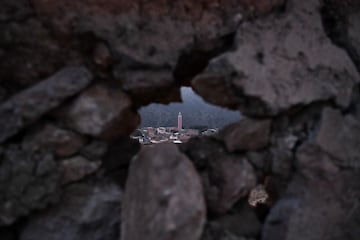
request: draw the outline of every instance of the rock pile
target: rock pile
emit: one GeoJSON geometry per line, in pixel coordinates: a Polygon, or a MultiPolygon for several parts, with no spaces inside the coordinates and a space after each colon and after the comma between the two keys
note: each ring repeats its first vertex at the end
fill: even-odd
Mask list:
{"type": "Polygon", "coordinates": [[[360,235],[360,85],[360,3],[356,0],[315,0],[299,1],[293,0],[155,1],[125,0],[93,1],[1,0],[0,7],[0,235],[3,240],[61,240],[99,239],[114,240],[229,240],[358,239],[360,235]],[[180,101],[179,87],[190,84],[208,102],[241,111],[245,117],[239,122],[227,126],[214,136],[192,139],[186,144],[142,147],[127,136],[139,125],[138,108],[152,102],[180,101]],[[263,184],[269,199],[250,207],[248,200],[251,189],[263,184]]]}

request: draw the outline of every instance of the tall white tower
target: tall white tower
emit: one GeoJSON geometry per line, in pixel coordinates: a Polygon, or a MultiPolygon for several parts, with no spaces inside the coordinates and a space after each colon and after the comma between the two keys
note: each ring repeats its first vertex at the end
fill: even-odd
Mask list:
{"type": "Polygon", "coordinates": [[[182,116],[181,112],[179,112],[178,117],[178,131],[182,130],[182,116]]]}

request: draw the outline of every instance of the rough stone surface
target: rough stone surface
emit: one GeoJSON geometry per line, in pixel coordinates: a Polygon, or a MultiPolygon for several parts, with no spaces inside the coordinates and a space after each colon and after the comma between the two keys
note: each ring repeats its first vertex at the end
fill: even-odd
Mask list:
{"type": "Polygon", "coordinates": [[[160,239],[166,240],[167,239],[177,240],[184,239],[195,240],[200,239],[204,224],[206,212],[205,205],[200,178],[189,160],[182,154],[178,151],[176,146],[171,144],[165,144],[146,147],[134,158],[130,170],[125,192],[122,219],[122,235],[121,239],[125,240],[160,239]]]}
{"type": "Polygon", "coordinates": [[[32,210],[45,208],[51,203],[56,202],[61,191],[60,188],[61,173],[56,162],[54,160],[52,155],[48,153],[34,152],[22,150],[19,146],[13,145],[7,147],[4,151],[0,153],[0,212],[0,226],[5,225],[9,225],[13,223],[20,217],[28,215],[32,210]]]}
{"type": "Polygon", "coordinates": [[[322,150],[330,155],[336,159],[336,164],[342,167],[347,168],[360,169],[360,120],[351,115],[343,116],[339,110],[332,109],[327,107],[323,112],[318,135],[316,137],[316,143],[322,150]]]}
{"type": "Polygon", "coordinates": [[[319,130],[312,140],[303,144],[298,150],[296,155],[297,163],[297,171],[284,196],[271,211],[263,230],[264,239],[300,239],[304,238],[313,239],[356,239],[359,233],[356,226],[360,223],[359,214],[360,209],[356,200],[360,195],[358,155],[358,148],[351,147],[358,145],[359,137],[358,128],[359,120],[350,114],[343,116],[339,110],[325,108],[323,112],[319,130]],[[351,150],[346,147],[350,146],[351,150]]]}
{"type": "Polygon", "coordinates": [[[85,146],[81,149],[80,154],[86,158],[92,161],[98,161],[98,160],[103,158],[103,157],[107,151],[108,147],[108,144],[105,142],[97,140],[94,140],[85,146]]]}
{"type": "Polygon", "coordinates": [[[80,135],[65,129],[60,128],[55,125],[51,124],[46,124],[46,125],[35,131],[26,136],[23,141],[23,148],[32,150],[33,151],[44,149],[54,152],[56,156],[61,157],[68,157],[78,152],[82,146],[86,143],[86,139],[80,135]]]}
{"type": "Polygon", "coordinates": [[[0,105],[0,125],[3,129],[0,133],[0,144],[17,133],[22,129],[36,120],[49,111],[58,106],[65,100],[82,90],[91,82],[92,78],[91,74],[85,67],[68,67],[58,72],[54,75],[38,84],[12,97],[12,98],[0,105]]]}
{"type": "Polygon", "coordinates": [[[139,118],[137,114],[131,110],[131,102],[127,95],[120,90],[116,91],[107,87],[99,85],[97,85],[83,92],[66,110],[63,117],[67,125],[71,128],[83,134],[87,134],[92,136],[105,138],[106,139],[113,138],[119,135],[126,135],[132,132],[139,122],[139,118]]]}
{"type": "Polygon", "coordinates": [[[208,171],[202,174],[203,183],[205,188],[205,193],[209,210],[213,212],[222,214],[230,210],[237,201],[247,196],[252,188],[256,186],[256,176],[252,167],[245,158],[236,156],[229,156],[225,155],[212,159],[209,163],[209,167],[208,171]]]}
{"type": "Polygon", "coordinates": [[[247,151],[254,151],[259,150],[267,146],[269,142],[270,133],[271,129],[271,120],[262,120],[244,119],[239,122],[230,125],[221,130],[218,137],[224,140],[226,147],[229,152],[249,150],[247,151]]]}
{"type": "Polygon", "coordinates": [[[193,139],[186,145],[182,149],[194,163],[201,175],[203,185],[208,208],[211,213],[220,214],[224,214],[232,208],[236,202],[248,195],[250,191],[256,184],[256,176],[253,168],[244,156],[227,153],[223,146],[214,140],[204,139],[193,139]]]}
{"type": "Polygon", "coordinates": [[[353,63],[345,51],[335,46],[326,35],[323,28],[320,15],[318,11],[319,5],[317,0],[308,1],[287,1],[287,14],[280,16],[274,16],[244,24],[237,30],[236,51],[226,53],[212,61],[204,73],[197,77],[193,82],[193,86],[197,92],[211,102],[222,105],[218,98],[212,99],[209,93],[216,90],[208,87],[208,82],[224,86],[227,92],[232,92],[228,98],[232,99],[230,107],[236,105],[245,113],[255,115],[270,115],[278,113],[295,106],[307,104],[318,101],[333,100],[341,107],[345,107],[349,105],[352,89],[359,80],[359,75],[353,63]]]}
{"type": "Polygon", "coordinates": [[[85,177],[86,176],[95,173],[99,168],[102,162],[98,161],[90,161],[81,156],[75,156],[75,157],[68,159],[62,160],[61,165],[64,170],[63,183],[66,184],[72,182],[78,181],[85,177]]]}
{"type": "Polygon", "coordinates": [[[63,197],[61,202],[50,209],[31,217],[23,230],[19,239],[24,240],[36,240],[40,239],[55,240],[78,240],[82,239],[107,240],[119,240],[120,231],[120,217],[121,213],[120,206],[122,198],[122,191],[115,184],[109,183],[103,183],[89,184],[79,183],[67,187],[64,191],[63,197]]]}

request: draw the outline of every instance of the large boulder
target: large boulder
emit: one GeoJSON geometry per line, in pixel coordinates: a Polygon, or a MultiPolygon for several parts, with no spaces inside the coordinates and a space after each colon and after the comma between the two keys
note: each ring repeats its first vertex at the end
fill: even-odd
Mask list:
{"type": "Polygon", "coordinates": [[[212,103],[230,107],[238,107],[246,114],[261,116],[277,114],[292,107],[320,101],[333,100],[338,106],[345,107],[349,105],[353,87],[359,82],[360,77],[352,61],[345,51],[334,45],[324,32],[321,16],[319,10],[320,6],[318,0],[300,1],[291,0],[287,2],[286,12],[281,15],[274,15],[241,25],[237,31],[235,51],[228,52],[212,60],[204,73],[196,77],[192,84],[196,91],[207,100],[212,103]],[[223,102],[220,94],[215,98],[210,97],[216,95],[217,89],[222,92],[227,92],[229,101],[223,102]],[[223,87],[212,88],[216,85],[223,87]]]}
{"type": "Polygon", "coordinates": [[[200,178],[191,162],[187,158],[186,156],[180,153],[175,145],[171,144],[160,144],[143,148],[139,154],[135,156],[131,165],[127,182],[123,206],[122,223],[122,240],[141,240],[145,239],[152,240],[199,240],[201,235],[205,221],[206,209],[200,178]]]}

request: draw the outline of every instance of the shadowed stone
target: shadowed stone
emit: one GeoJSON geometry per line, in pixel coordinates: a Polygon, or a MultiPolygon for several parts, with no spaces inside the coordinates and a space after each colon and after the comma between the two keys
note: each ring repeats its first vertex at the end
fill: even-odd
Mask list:
{"type": "Polygon", "coordinates": [[[22,129],[32,123],[43,115],[61,104],[66,99],[74,95],[89,85],[92,80],[92,75],[85,67],[69,67],[61,70],[49,78],[32,87],[21,92],[0,105],[0,129],[1,127],[0,136],[0,143],[15,135],[22,129]]]}
{"type": "Polygon", "coordinates": [[[141,240],[145,239],[150,240],[197,240],[200,238],[205,220],[206,209],[200,179],[192,164],[184,155],[180,153],[175,145],[169,144],[161,144],[143,148],[141,152],[134,158],[130,168],[129,177],[127,181],[123,207],[122,224],[122,240],[141,240]]]}
{"type": "Polygon", "coordinates": [[[232,152],[237,151],[245,151],[243,150],[254,151],[259,150],[265,147],[269,144],[270,133],[271,129],[271,120],[260,120],[248,119],[244,119],[239,122],[229,125],[220,131],[217,137],[225,142],[226,147],[228,151],[232,152]]]}
{"type": "Polygon", "coordinates": [[[46,210],[31,216],[20,235],[19,240],[37,240],[41,239],[52,240],[80,240],[84,239],[101,240],[118,240],[120,232],[119,226],[121,213],[120,208],[122,197],[122,192],[116,184],[108,183],[103,183],[89,184],[81,183],[73,184],[65,189],[62,200],[56,205],[46,210]]]}
{"type": "Polygon", "coordinates": [[[132,103],[129,97],[119,89],[112,89],[101,85],[97,85],[90,88],[84,92],[71,103],[64,111],[64,118],[67,126],[81,133],[97,137],[101,137],[106,139],[113,138],[119,135],[125,135],[131,133],[138,124],[139,118],[137,114],[131,110],[132,103]]]}

